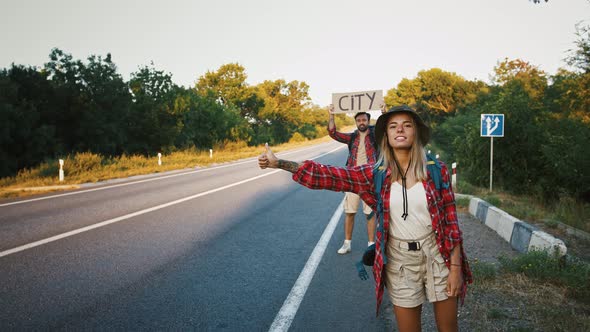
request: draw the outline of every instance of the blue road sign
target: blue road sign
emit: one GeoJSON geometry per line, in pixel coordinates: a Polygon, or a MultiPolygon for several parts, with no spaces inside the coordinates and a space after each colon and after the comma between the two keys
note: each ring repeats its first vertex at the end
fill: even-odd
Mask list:
{"type": "Polygon", "coordinates": [[[485,137],[504,137],[504,114],[481,114],[481,127],[480,136],[485,137]]]}

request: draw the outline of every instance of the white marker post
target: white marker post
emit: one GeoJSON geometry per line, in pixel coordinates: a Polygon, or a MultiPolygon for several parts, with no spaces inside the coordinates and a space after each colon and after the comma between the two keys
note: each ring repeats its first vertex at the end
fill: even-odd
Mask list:
{"type": "Polygon", "coordinates": [[[162,165],[161,156],[162,156],[161,153],[158,153],[158,165],[161,166],[162,165]]]}
{"type": "Polygon", "coordinates": [[[210,158],[212,158],[213,154],[213,149],[209,149],[210,154],[210,158]]]}
{"type": "Polygon", "coordinates": [[[63,169],[64,161],[63,159],[59,159],[59,167],[60,165],[59,172],[59,181],[62,182],[64,181],[64,171],[63,169]]]}

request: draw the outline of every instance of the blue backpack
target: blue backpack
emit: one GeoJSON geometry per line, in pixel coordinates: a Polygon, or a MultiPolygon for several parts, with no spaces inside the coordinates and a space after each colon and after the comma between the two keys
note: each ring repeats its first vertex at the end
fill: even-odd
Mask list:
{"type": "MultiPolygon", "coordinates": [[[[381,194],[382,185],[385,179],[385,169],[380,164],[376,164],[373,170],[373,177],[375,185],[375,192],[377,203],[377,209],[378,223],[376,229],[377,232],[381,232],[383,235],[383,202],[381,194]]],[[[430,154],[427,154],[427,169],[430,176],[435,185],[435,187],[439,192],[443,189],[448,189],[450,184],[442,181],[442,167],[437,159],[430,154]]],[[[367,248],[362,257],[361,261],[357,262],[356,266],[359,276],[363,280],[368,279],[368,275],[364,266],[364,265],[373,266],[375,255],[375,244],[373,244],[367,248]]],[[[385,265],[387,262],[387,258],[383,251],[383,259],[385,265]]],[[[381,250],[384,251],[384,243],[380,242],[380,246],[381,250]]],[[[374,210],[369,217],[370,218],[375,212],[374,210]]]]}

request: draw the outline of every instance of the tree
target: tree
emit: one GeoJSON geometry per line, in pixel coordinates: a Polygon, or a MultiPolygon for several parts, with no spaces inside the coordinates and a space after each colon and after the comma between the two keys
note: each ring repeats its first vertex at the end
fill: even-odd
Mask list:
{"type": "Polygon", "coordinates": [[[199,94],[204,96],[211,93],[224,105],[233,106],[239,109],[242,116],[249,121],[258,121],[257,113],[263,105],[263,101],[256,95],[256,89],[248,85],[246,81],[247,77],[244,67],[236,63],[222,65],[216,72],[208,72],[199,78],[195,87],[199,94]]]}
{"type": "Polygon", "coordinates": [[[90,151],[110,155],[118,155],[125,151],[127,140],[127,121],[131,105],[131,95],[127,84],[117,72],[117,66],[112,62],[111,55],[107,54],[104,59],[100,56],[92,55],[88,57],[88,63],[80,68],[80,76],[83,88],[81,92],[82,104],[80,123],[75,129],[80,140],[76,147],[77,151],[90,151]]]}
{"type": "Polygon", "coordinates": [[[290,82],[281,79],[273,81],[264,81],[257,86],[259,94],[264,99],[264,106],[259,115],[262,122],[269,131],[267,133],[271,133],[270,142],[274,144],[288,141],[295,132],[301,127],[308,122],[305,117],[304,109],[309,106],[310,99],[308,94],[309,86],[304,82],[292,81],[290,82]]]}
{"type": "Polygon", "coordinates": [[[586,202],[590,201],[590,159],[587,152],[590,139],[590,125],[571,118],[559,118],[549,117],[545,122],[544,127],[549,134],[541,146],[541,152],[546,162],[545,166],[546,170],[546,177],[544,189],[544,196],[548,198],[554,199],[561,195],[572,195],[578,198],[583,198],[586,202]]]}
{"type": "Polygon", "coordinates": [[[49,156],[53,156],[63,149],[56,137],[56,129],[53,121],[45,112],[51,108],[53,91],[52,87],[45,73],[39,72],[37,68],[31,67],[18,66],[13,64],[9,70],[4,69],[0,70],[0,124],[0,153],[3,157],[0,163],[0,177],[16,175],[18,170],[34,166],[49,156]]]}
{"type": "Polygon", "coordinates": [[[233,131],[236,140],[241,140],[253,144],[257,144],[258,140],[253,137],[259,135],[260,127],[265,125],[261,123],[258,113],[264,105],[263,99],[259,96],[255,87],[248,85],[246,81],[247,77],[244,67],[236,63],[222,65],[216,72],[208,72],[199,78],[195,86],[195,89],[199,95],[209,98],[213,97],[227,110],[236,109],[244,120],[237,124],[233,131]]]}
{"type": "Polygon", "coordinates": [[[64,152],[73,152],[84,139],[76,128],[78,128],[82,120],[84,104],[83,90],[85,89],[81,73],[85,65],[81,61],[73,59],[72,55],[66,53],[59,49],[53,48],[49,55],[50,61],[44,65],[43,72],[50,81],[53,88],[53,95],[51,99],[51,104],[46,113],[46,119],[55,124],[56,134],[63,147],[64,152]]]}
{"type": "Polygon", "coordinates": [[[527,92],[522,82],[518,80],[514,80],[501,87],[494,88],[488,96],[482,96],[478,102],[467,108],[466,112],[451,123],[464,124],[465,131],[456,133],[453,143],[454,151],[462,170],[473,183],[478,185],[487,186],[489,166],[490,140],[479,136],[479,114],[488,113],[500,113],[505,114],[505,136],[494,140],[494,182],[497,186],[516,193],[526,192],[536,194],[543,194],[543,189],[546,184],[547,175],[546,162],[541,153],[542,143],[546,141],[548,132],[543,128],[544,115],[541,109],[535,108],[536,103],[527,92]]]}
{"type": "Polygon", "coordinates": [[[494,69],[495,74],[491,78],[494,83],[502,86],[514,80],[520,81],[528,94],[536,101],[541,102],[548,84],[546,76],[546,73],[530,63],[520,59],[510,60],[507,58],[498,64],[494,69]]]}
{"type": "Polygon", "coordinates": [[[437,68],[433,68],[429,70],[420,71],[415,79],[404,79],[398,84],[397,88],[390,89],[387,93],[384,99],[388,106],[403,104],[414,106],[419,114],[424,117],[429,124],[434,128],[447,117],[454,115],[457,109],[476,101],[478,94],[487,92],[487,87],[483,82],[477,81],[474,82],[465,80],[463,77],[451,72],[447,72],[437,68]]]}
{"type": "Polygon", "coordinates": [[[176,113],[174,105],[179,88],[173,83],[171,74],[155,69],[153,65],[141,67],[138,72],[132,73],[129,85],[133,98],[133,102],[128,120],[129,140],[129,152],[138,152],[146,155],[168,150],[172,148],[182,127],[181,122],[181,114],[176,113]]]}
{"type": "Polygon", "coordinates": [[[575,33],[578,38],[575,43],[578,48],[568,50],[569,55],[567,56],[565,60],[567,64],[579,70],[584,73],[590,73],[590,26],[582,26],[580,23],[576,25],[576,33],[575,33]]]}
{"type": "Polygon", "coordinates": [[[569,118],[577,120],[590,126],[590,73],[577,73],[568,71],[564,69],[560,69],[557,74],[551,77],[553,84],[549,86],[546,92],[546,102],[550,111],[558,118],[569,118]]]}
{"type": "Polygon", "coordinates": [[[217,102],[214,95],[204,97],[196,93],[194,89],[185,90],[183,89],[178,92],[174,105],[175,113],[182,114],[182,129],[177,138],[176,147],[181,148],[185,148],[194,147],[200,150],[209,149],[216,145],[221,144],[227,141],[236,141],[241,134],[234,131],[238,128],[242,128],[241,124],[244,120],[235,108],[228,108],[217,102]]]}

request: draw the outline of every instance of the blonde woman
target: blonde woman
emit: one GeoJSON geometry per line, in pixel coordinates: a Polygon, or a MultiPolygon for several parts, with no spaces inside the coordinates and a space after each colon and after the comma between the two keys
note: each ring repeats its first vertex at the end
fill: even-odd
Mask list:
{"type": "MultiPolygon", "coordinates": [[[[375,138],[380,151],[378,163],[351,167],[338,167],[320,164],[312,161],[296,162],[278,159],[267,146],[265,152],[258,159],[260,168],[279,168],[292,172],[295,181],[309,188],[357,193],[377,214],[378,224],[377,228],[373,272],[376,284],[377,314],[386,288],[393,305],[399,331],[421,331],[421,305],[427,300],[433,303],[436,322],[439,331],[458,331],[457,310],[458,299],[464,299],[468,283],[472,283],[472,277],[462,245],[462,236],[458,223],[453,191],[450,185],[437,190],[432,176],[427,169],[427,160],[424,148],[430,137],[430,129],[413,108],[403,105],[392,108],[380,116],[375,127],[375,138]],[[375,178],[382,178],[382,184],[375,183],[375,178]],[[382,172],[383,176],[376,177],[377,172],[382,172]],[[376,194],[376,187],[381,187],[380,192],[376,194]]],[[[448,169],[444,163],[440,163],[443,183],[450,183],[448,169]]]]}

